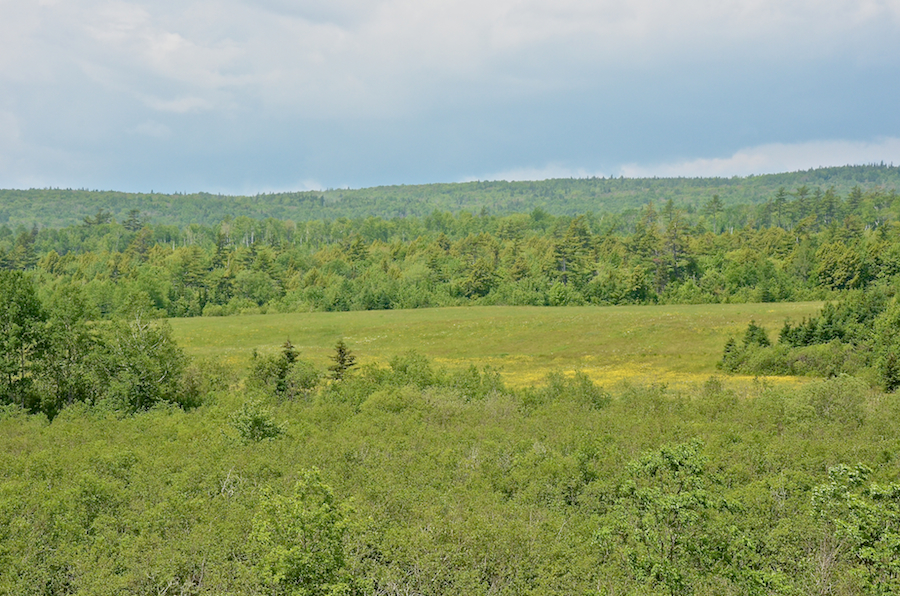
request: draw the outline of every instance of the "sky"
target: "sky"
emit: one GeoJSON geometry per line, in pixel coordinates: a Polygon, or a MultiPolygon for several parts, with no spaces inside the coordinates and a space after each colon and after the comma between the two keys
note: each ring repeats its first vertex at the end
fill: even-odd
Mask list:
{"type": "Polygon", "coordinates": [[[900,163],[900,0],[84,0],[0,0],[0,188],[62,187],[133,191],[249,193],[475,180],[515,180],[595,176],[735,176],[861,163],[900,163]]]}

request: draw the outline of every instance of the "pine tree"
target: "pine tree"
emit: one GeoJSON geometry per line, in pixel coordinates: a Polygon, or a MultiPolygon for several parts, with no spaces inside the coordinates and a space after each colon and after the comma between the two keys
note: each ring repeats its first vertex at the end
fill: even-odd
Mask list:
{"type": "Polygon", "coordinates": [[[331,358],[335,363],[329,367],[330,375],[331,380],[340,381],[344,379],[347,373],[352,367],[356,366],[356,358],[346,345],[343,339],[339,339],[335,347],[335,353],[331,358]]]}

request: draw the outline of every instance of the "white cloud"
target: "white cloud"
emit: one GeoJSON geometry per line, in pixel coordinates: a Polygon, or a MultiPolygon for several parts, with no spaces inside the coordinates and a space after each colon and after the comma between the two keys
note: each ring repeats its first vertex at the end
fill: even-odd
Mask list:
{"type": "MultiPolygon", "coordinates": [[[[882,98],[895,95],[900,57],[900,0],[300,0],[0,0],[0,107],[15,116],[21,150],[4,152],[6,163],[24,164],[14,170],[45,172],[70,158],[105,165],[127,135],[130,143],[160,145],[154,140],[185,136],[183,147],[210,147],[199,140],[215,137],[218,157],[283,151],[274,140],[281,134],[299,138],[297,159],[271,160],[285,170],[304,163],[319,169],[295,174],[328,183],[355,178],[354,170],[374,172],[374,162],[410,172],[428,151],[397,149],[431,142],[448,147],[441,157],[451,164],[478,143],[488,156],[495,146],[509,148],[496,138],[518,138],[513,128],[538,130],[524,137],[538,146],[552,135],[534,124],[548,111],[572,110],[587,126],[569,131],[574,149],[564,158],[536,149],[520,162],[538,166],[498,172],[494,177],[518,179],[591,175],[591,171],[568,166],[582,136],[591,134],[612,148],[621,138],[605,138],[599,122],[616,118],[613,109],[628,110],[632,98],[646,110],[665,111],[665,84],[714,66],[696,77],[697,89],[716,91],[713,73],[742,73],[749,65],[781,82],[784,98],[792,102],[791,75],[816,71],[838,62],[848,68],[861,64],[884,79],[882,98]],[[502,123],[480,136],[465,126],[507,109],[528,115],[502,123]],[[386,147],[354,153],[337,145],[361,140],[386,147]],[[560,107],[565,97],[576,97],[575,108],[560,107]]],[[[762,159],[756,153],[671,166],[737,169],[741,160],[762,159]]],[[[855,84],[849,72],[828,72],[830,85],[855,84]]],[[[883,134],[898,135],[897,120],[885,120],[883,109],[873,116],[887,121],[883,134]]],[[[162,171],[148,159],[133,167],[162,171]]],[[[459,178],[459,169],[433,175],[459,178]]],[[[837,125],[830,134],[854,135],[837,125]]],[[[743,81],[759,90],[760,77],[743,81]]],[[[495,162],[484,164],[484,172],[499,169],[495,162]]],[[[294,171],[280,172],[279,181],[290,179],[294,171]]],[[[689,111],[673,102],[676,116],[689,111]]],[[[753,125],[770,114],[753,114],[753,125]]],[[[784,132],[800,138],[806,130],[784,132]]],[[[197,181],[207,175],[196,168],[197,181]]]]}
{"type": "Polygon", "coordinates": [[[142,99],[145,104],[155,110],[182,114],[197,111],[214,109],[214,105],[210,100],[198,97],[184,97],[168,100],[152,97],[143,97],[142,99]]]}
{"type": "Polygon", "coordinates": [[[0,111],[0,175],[8,176],[16,171],[22,152],[21,132],[18,120],[13,113],[6,111],[0,111]]]}
{"type": "Polygon", "coordinates": [[[85,160],[57,148],[37,145],[29,142],[23,133],[20,119],[12,112],[0,109],[0,187],[7,188],[11,187],[18,188],[44,187],[50,185],[51,181],[58,184],[68,174],[86,169],[88,165],[85,160]],[[47,168],[52,174],[42,171],[42,166],[47,168]]]}
{"type": "Polygon", "coordinates": [[[165,125],[155,121],[146,121],[131,129],[131,132],[142,135],[154,138],[163,139],[168,138],[171,134],[171,129],[165,125]]]}
{"type": "Polygon", "coordinates": [[[630,178],[666,177],[727,177],[757,175],[807,170],[812,168],[883,163],[900,165],[900,138],[885,138],[874,141],[856,141],[836,140],[795,143],[776,143],[741,149],[730,156],[717,158],[700,158],[654,164],[626,164],[604,171],[597,169],[570,166],[562,163],[551,163],[541,167],[529,167],[513,168],[482,176],[467,176],[461,181],[488,180],[520,181],[611,176],[624,176],[630,178]]]}
{"type": "Polygon", "coordinates": [[[900,164],[900,138],[886,138],[875,141],[845,141],[841,140],[815,141],[791,144],[773,143],[739,150],[731,156],[720,158],[703,158],[652,165],[627,164],[620,168],[618,174],[628,177],[725,177],[796,171],[820,167],[882,163],[900,164]]]}

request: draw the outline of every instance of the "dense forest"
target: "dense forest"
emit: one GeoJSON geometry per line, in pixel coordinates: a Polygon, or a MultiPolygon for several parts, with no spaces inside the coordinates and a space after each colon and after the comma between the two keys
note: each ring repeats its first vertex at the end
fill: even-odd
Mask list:
{"type": "Polygon", "coordinates": [[[0,268],[31,272],[44,298],[65,288],[82,296],[91,318],[108,318],[140,311],[145,318],[318,310],[366,310],[478,304],[535,305],[752,302],[822,299],[892,281],[900,271],[900,244],[895,233],[900,222],[900,201],[895,191],[852,189],[844,196],[831,189],[801,187],[788,190],[780,188],[762,204],[727,206],[714,194],[698,210],[688,211],[669,201],[618,214],[558,216],[536,209],[526,214],[494,215],[436,212],[424,217],[287,221],[272,219],[226,218],[212,226],[147,224],[136,210],[120,223],[103,210],[80,224],[63,228],[0,228],[0,268]]]}
{"type": "Polygon", "coordinates": [[[791,173],[729,178],[599,178],[515,182],[493,181],[259,194],[252,196],[233,196],[205,193],[135,193],[62,189],[0,190],[0,222],[14,228],[18,226],[63,227],[79,223],[100,212],[123,223],[134,209],[141,212],[148,223],[182,226],[191,224],[214,225],[227,217],[271,218],[297,221],[376,217],[391,219],[402,217],[425,217],[436,211],[455,213],[465,211],[498,215],[530,212],[537,208],[554,215],[568,215],[614,213],[637,209],[651,201],[661,205],[671,199],[681,210],[698,210],[715,194],[726,206],[763,203],[781,188],[830,188],[842,196],[856,186],[866,190],[900,190],[900,167],[880,165],[821,168],[791,173]]]}

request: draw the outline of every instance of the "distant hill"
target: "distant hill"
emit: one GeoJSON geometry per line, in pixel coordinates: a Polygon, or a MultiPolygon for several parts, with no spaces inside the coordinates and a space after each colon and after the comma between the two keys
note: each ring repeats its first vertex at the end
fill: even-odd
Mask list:
{"type": "Polygon", "coordinates": [[[273,218],[298,221],[376,216],[387,218],[426,215],[438,211],[503,214],[541,209],[555,215],[629,211],[652,201],[660,203],[670,199],[685,209],[699,208],[717,193],[725,205],[761,203],[769,199],[783,186],[789,193],[805,185],[809,190],[833,188],[841,196],[857,185],[864,190],[875,188],[900,190],[900,166],[876,165],[821,168],[798,172],[731,178],[596,178],[514,182],[496,181],[388,186],[371,188],[263,194],[252,196],[233,196],[204,193],[184,194],[138,193],[61,189],[0,190],[0,223],[12,227],[60,227],[79,223],[100,213],[121,222],[139,213],[141,218],[152,223],[178,225],[215,223],[227,217],[273,218]]]}

